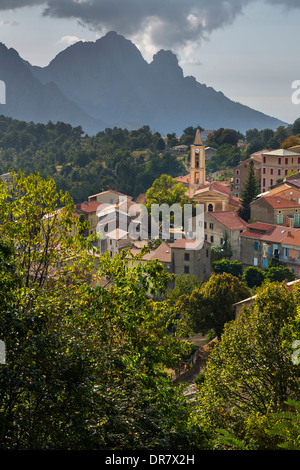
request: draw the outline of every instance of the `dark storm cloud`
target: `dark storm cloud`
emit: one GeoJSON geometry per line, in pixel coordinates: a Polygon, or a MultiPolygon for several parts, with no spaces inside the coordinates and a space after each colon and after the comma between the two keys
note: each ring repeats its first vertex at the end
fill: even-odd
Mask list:
{"type": "MultiPolygon", "coordinates": [[[[199,40],[217,29],[233,23],[236,17],[243,12],[244,7],[260,0],[43,0],[0,0],[0,10],[19,8],[26,6],[44,5],[44,15],[56,18],[73,18],[93,30],[101,32],[113,30],[125,35],[137,35],[146,32],[150,41],[157,46],[169,47],[199,40]]],[[[299,7],[299,0],[263,0],[269,4],[290,7],[299,7]]]]}
{"type": "Polygon", "coordinates": [[[126,35],[138,34],[147,31],[148,36],[152,43],[158,46],[168,47],[201,39],[204,35],[209,35],[213,30],[232,23],[236,17],[251,0],[140,0],[49,0],[43,14],[55,17],[67,18],[71,17],[76,18],[94,30],[113,30],[126,35]]]}

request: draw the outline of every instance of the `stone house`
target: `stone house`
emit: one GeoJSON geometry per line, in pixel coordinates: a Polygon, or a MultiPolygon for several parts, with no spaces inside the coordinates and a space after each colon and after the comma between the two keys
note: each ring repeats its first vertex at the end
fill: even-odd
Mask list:
{"type": "Polygon", "coordinates": [[[232,253],[232,259],[240,259],[240,239],[239,237],[240,233],[247,229],[248,224],[238,216],[236,212],[230,211],[222,211],[220,212],[208,212],[204,214],[204,239],[213,246],[223,247],[226,240],[229,245],[232,253]]]}
{"type": "Polygon", "coordinates": [[[125,200],[125,198],[131,201],[132,197],[119,192],[114,190],[106,190],[108,191],[104,191],[97,194],[92,195],[88,197],[88,202],[97,201],[98,203],[107,204],[115,204],[120,202],[121,201],[125,200]]]}
{"type": "Polygon", "coordinates": [[[281,194],[274,195],[264,195],[250,203],[251,211],[251,219],[256,221],[293,227],[299,227],[300,204],[296,200],[283,198],[281,194]]]}
{"type": "Polygon", "coordinates": [[[252,266],[256,266],[262,269],[268,266],[269,262],[275,259],[281,264],[289,268],[295,273],[296,277],[300,277],[300,229],[296,228],[284,227],[279,225],[265,224],[259,222],[249,225],[246,231],[240,234],[241,254],[241,261],[245,267],[252,266]]]}
{"type": "Polygon", "coordinates": [[[275,184],[278,180],[282,179],[286,176],[292,171],[300,169],[300,153],[295,152],[288,149],[279,149],[268,152],[262,153],[261,174],[261,193],[266,191],[275,184]]]}
{"type": "Polygon", "coordinates": [[[262,238],[266,235],[270,234],[275,229],[276,225],[268,224],[266,223],[256,222],[252,224],[249,224],[246,230],[239,234],[240,242],[240,259],[239,259],[242,263],[244,268],[251,266],[256,266],[262,269],[264,267],[263,258],[263,249],[262,238]]]}
{"type": "Polygon", "coordinates": [[[233,168],[233,179],[232,194],[236,197],[240,197],[242,190],[244,184],[248,176],[249,166],[251,160],[254,164],[254,174],[260,188],[261,174],[261,170],[262,156],[261,151],[253,154],[247,159],[240,162],[237,166],[233,168]]]}
{"type": "Polygon", "coordinates": [[[210,244],[206,242],[201,242],[198,240],[192,240],[182,238],[184,239],[177,239],[174,243],[170,244],[171,249],[172,261],[171,269],[173,274],[187,274],[194,275],[201,279],[205,280],[209,279],[211,272],[210,244]]]}

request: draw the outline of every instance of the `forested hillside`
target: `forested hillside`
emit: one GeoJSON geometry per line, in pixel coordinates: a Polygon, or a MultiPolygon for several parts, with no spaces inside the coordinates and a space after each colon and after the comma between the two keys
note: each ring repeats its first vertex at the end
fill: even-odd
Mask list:
{"type": "Polygon", "coordinates": [[[0,171],[2,175],[10,170],[17,171],[21,170],[27,174],[38,171],[44,177],[53,177],[58,188],[70,193],[75,202],[81,202],[87,199],[88,195],[105,190],[109,188],[118,190],[134,197],[144,192],[152,185],[153,181],[163,173],[169,174],[174,177],[186,172],[184,166],[177,157],[165,151],[165,143],[160,134],[151,132],[148,126],[131,132],[117,128],[101,131],[95,137],[84,134],[80,126],[75,128],[63,122],[43,124],[28,123],[1,116],[0,121],[0,171]]]}

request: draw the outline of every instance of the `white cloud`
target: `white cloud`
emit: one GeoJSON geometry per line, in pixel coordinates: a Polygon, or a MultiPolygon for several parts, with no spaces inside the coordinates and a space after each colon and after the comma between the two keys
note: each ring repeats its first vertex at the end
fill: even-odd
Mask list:
{"type": "Polygon", "coordinates": [[[15,21],[4,20],[0,20],[0,26],[17,26],[19,23],[15,21]]]}
{"type": "Polygon", "coordinates": [[[59,43],[69,46],[77,42],[81,41],[85,42],[87,40],[83,39],[79,38],[80,37],[69,35],[67,35],[60,38],[59,43]]]}

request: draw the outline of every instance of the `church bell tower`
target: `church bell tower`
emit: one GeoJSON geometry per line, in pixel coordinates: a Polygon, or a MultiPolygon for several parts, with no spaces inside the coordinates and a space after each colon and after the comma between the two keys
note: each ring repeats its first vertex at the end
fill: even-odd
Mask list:
{"type": "Polygon", "coordinates": [[[205,147],[202,140],[200,130],[198,127],[196,134],[194,142],[191,146],[190,176],[189,189],[189,197],[192,198],[196,191],[198,189],[204,185],[206,180],[205,165],[205,147]]]}

